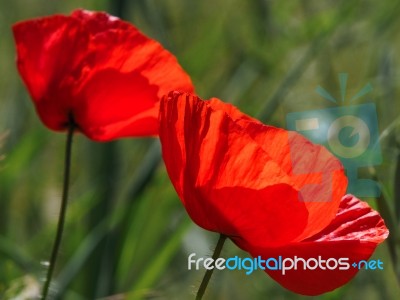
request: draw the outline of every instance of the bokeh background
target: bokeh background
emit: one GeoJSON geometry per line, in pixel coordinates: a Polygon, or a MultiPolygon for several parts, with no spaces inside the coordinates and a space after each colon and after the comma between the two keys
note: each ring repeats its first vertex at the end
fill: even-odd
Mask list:
{"type": "MultiPolygon", "coordinates": [[[[49,131],[40,122],[15,68],[15,51],[10,26],[17,21],[57,13],[68,14],[76,8],[106,11],[134,23],[146,34],[158,40],[175,55],[194,81],[198,94],[204,98],[215,96],[237,105],[241,110],[270,124],[285,127],[286,113],[335,106],[314,92],[319,84],[339,98],[340,92],[337,76],[339,72],[349,73],[348,94],[353,95],[368,82],[373,85],[373,91],[356,102],[375,102],[377,107],[383,164],[360,170],[363,177],[378,179],[384,189],[380,199],[364,199],[381,212],[391,232],[389,239],[377,249],[373,257],[384,262],[384,271],[363,270],[347,285],[316,299],[399,299],[399,237],[397,233],[400,219],[400,75],[398,68],[400,61],[400,1],[346,0],[336,1],[209,0],[197,1],[175,0],[79,0],[59,1],[37,0],[0,0],[0,272],[0,299],[28,299],[37,290],[45,272],[44,262],[48,259],[54,237],[60,201],[65,135],[49,131]]],[[[188,253],[196,252],[198,256],[210,256],[218,238],[217,234],[209,233],[195,226],[188,218],[169,180],[160,157],[160,148],[156,139],[137,139],[106,143],[94,143],[79,135],[74,141],[71,190],[66,228],[56,270],[57,290],[64,296],[60,299],[192,299],[205,271],[187,271],[188,253]]],[[[248,276],[241,271],[219,271],[214,273],[206,299],[309,299],[285,290],[262,272],[258,271],[248,276]]],[[[228,241],[221,256],[247,256],[228,241]]]]}

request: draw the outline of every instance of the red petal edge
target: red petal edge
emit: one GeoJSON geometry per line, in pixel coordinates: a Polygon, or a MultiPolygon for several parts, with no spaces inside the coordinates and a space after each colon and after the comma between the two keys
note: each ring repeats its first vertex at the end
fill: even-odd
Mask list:
{"type": "Polygon", "coordinates": [[[366,203],[361,201],[352,195],[346,195],[341,201],[339,210],[334,220],[322,231],[318,234],[301,242],[290,244],[286,246],[274,248],[257,248],[247,249],[254,258],[260,256],[264,259],[282,256],[282,259],[298,257],[306,260],[310,258],[321,259],[326,260],[330,258],[340,259],[341,258],[348,258],[349,268],[345,270],[323,270],[320,268],[313,270],[302,270],[303,263],[299,261],[299,266],[297,270],[288,270],[284,276],[280,270],[266,271],[271,277],[284,287],[294,292],[305,295],[318,295],[335,289],[349,282],[356,274],[359,270],[351,265],[362,260],[368,260],[377,246],[387,238],[389,232],[381,216],[366,203]]]}

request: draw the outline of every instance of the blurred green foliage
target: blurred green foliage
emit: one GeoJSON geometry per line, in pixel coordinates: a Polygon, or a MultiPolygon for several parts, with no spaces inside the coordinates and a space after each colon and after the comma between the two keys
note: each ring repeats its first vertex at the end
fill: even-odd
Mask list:
{"type": "MultiPolygon", "coordinates": [[[[236,104],[241,110],[270,124],[285,127],[285,115],[289,112],[330,107],[328,103],[313,91],[320,84],[336,96],[340,94],[337,78],[339,72],[349,73],[348,92],[351,96],[369,81],[375,89],[369,96],[377,106],[384,161],[382,165],[362,171],[364,177],[377,178],[383,186],[384,194],[379,200],[368,199],[369,203],[380,210],[391,230],[390,239],[377,249],[374,257],[384,261],[385,271],[362,271],[347,285],[317,299],[399,299],[399,237],[397,233],[400,216],[400,169],[399,150],[400,76],[398,70],[400,58],[400,1],[349,0],[333,1],[204,0],[200,1],[171,0],[161,1],[75,0],[63,1],[27,0],[0,0],[0,136],[7,134],[0,152],[0,200],[0,300],[18,296],[29,300],[29,293],[35,293],[46,270],[42,263],[48,259],[54,236],[60,199],[65,135],[48,131],[39,121],[15,67],[15,52],[10,26],[17,21],[57,13],[68,13],[77,8],[108,11],[136,24],[143,32],[156,39],[173,52],[193,79],[199,95],[205,98],[214,96],[236,104]]],[[[74,140],[71,190],[66,228],[57,265],[55,289],[64,295],[61,299],[193,299],[204,271],[187,271],[187,255],[193,251],[202,256],[210,255],[218,236],[199,229],[189,220],[169,180],[161,160],[158,142],[152,139],[125,140],[104,144],[92,142],[79,135],[74,140]]],[[[207,294],[208,299],[301,299],[308,298],[288,292],[260,271],[247,276],[242,272],[216,271],[207,294]]],[[[247,256],[228,241],[221,255],[226,257],[234,255],[247,256]]]]}

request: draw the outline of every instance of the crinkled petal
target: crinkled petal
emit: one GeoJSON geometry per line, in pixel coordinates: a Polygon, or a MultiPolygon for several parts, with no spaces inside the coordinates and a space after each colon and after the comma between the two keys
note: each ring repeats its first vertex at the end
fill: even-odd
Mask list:
{"type": "MultiPolygon", "coordinates": [[[[304,263],[298,259],[297,270],[287,270],[283,276],[282,270],[265,270],[271,277],[284,287],[296,293],[307,295],[318,295],[335,289],[345,284],[353,278],[358,271],[358,265],[361,260],[368,260],[379,243],[385,240],[389,233],[381,216],[365,203],[350,195],[346,195],[341,201],[339,210],[334,220],[323,231],[308,239],[298,243],[293,243],[286,246],[274,248],[255,247],[246,249],[255,257],[261,256],[265,260],[271,258],[279,259],[280,255],[283,261],[287,258],[296,258],[323,260],[322,266],[325,270],[318,266],[315,270],[304,270],[304,263]],[[338,267],[334,268],[336,261],[330,260],[328,264],[332,271],[326,265],[328,259],[336,259],[338,267]],[[353,263],[357,263],[357,267],[352,267],[353,263]]],[[[311,267],[316,266],[315,262],[309,262],[311,267]]],[[[288,261],[284,264],[288,266],[292,263],[288,261]]],[[[361,262],[361,266],[366,265],[361,262]]],[[[375,268],[379,268],[376,263],[375,268]]]]}

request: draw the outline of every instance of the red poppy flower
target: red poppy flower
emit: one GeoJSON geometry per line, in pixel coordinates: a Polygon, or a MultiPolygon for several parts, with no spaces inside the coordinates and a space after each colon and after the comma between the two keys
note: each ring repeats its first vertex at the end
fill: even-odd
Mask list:
{"type": "Polygon", "coordinates": [[[312,144],[301,135],[263,124],[243,114],[234,107],[215,99],[204,101],[195,96],[179,93],[172,93],[161,101],[160,112],[160,136],[165,164],[172,182],[191,218],[200,226],[206,229],[234,237],[243,248],[254,240],[261,240],[263,246],[277,246],[293,241],[300,241],[317,233],[327,226],[336,213],[341,199],[345,192],[347,183],[341,163],[323,147],[312,144]]]}
{"type": "Polygon", "coordinates": [[[79,129],[91,139],[104,141],[122,137],[152,135],[158,134],[158,106],[160,97],[172,89],[187,91],[193,90],[190,78],[182,69],[173,55],[167,51],[157,42],[145,36],[132,25],[106,13],[77,10],[70,16],[57,15],[21,22],[13,26],[18,58],[18,69],[29,91],[41,119],[46,126],[54,130],[65,130],[71,116],[79,129]]]}
{"type": "MultiPolygon", "coordinates": [[[[253,254],[261,255],[280,252],[284,256],[287,245],[299,245],[321,233],[335,218],[347,186],[347,181],[341,163],[322,146],[313,144],[299,134],[263,124],[242,113],[231,105],[225,104],[217,99],[203,101],[197,97],[188,94],[175,92],[162,99],[160,106],[160,136],[165,164],[170,178],[189,215],[199,226],[228,236],[241,248],[253,254]],[[266,252],[267,249],[276,249],[278,252],[266,252]]],[[[313,253],[312,247],[303,246],[309,253],[313,253]]],[[[371,226],[371,232],[376,228],[371,226]]]]}

